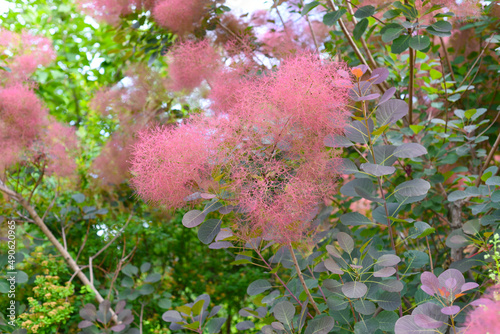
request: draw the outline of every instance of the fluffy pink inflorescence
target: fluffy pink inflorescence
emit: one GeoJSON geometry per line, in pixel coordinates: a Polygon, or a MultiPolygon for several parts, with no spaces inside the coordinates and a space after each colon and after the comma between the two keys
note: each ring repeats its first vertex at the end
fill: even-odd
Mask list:
{"type": "Polygon", "coordinates": [[[62,124],[54,120],[51,120],[41,137],[39,142],[33,147],[34,155],[39,156],[43,155],[47,163],[46,170],[46,175],[55,175],[61,177],[69,177],[74,175],[76,168],[76,164],[75,159],[78,153],[78,140],[74,128],[62,124]]]}
{"type": "Polygon", "coordinates": [[[159,25],[171,30],[176,33],[181,35],[193,31],[194,27],[194,24],[200,20],[203,14],[205,1],[203,0],[161,0],[156,2],[152,12],[154,18],[159,25]]]}
{"type": "Polygon", "coordinates": [[[129,163],[132,146],[135,140],[135,133],[151,121],[156,114],[160,105],[169,98],[164,88],[164,80],[158,73],[145,66],[139,65],[129,68],[125,73],[125,78],[116,86],[102,89],[95,94],[90,104],[91,108],[95,109],[110,118],[119,120],[119,126],[92,165],[92,172],[97,174],[103,185],[118,185],[127,179],[129,175],[130,163],[129,163]]]}
{"type": "Polygon", "coordinates": [[[122,16],[125,16],[139,10],[148,10],[152,8],[154,4],[154,0],[77,0],[79,8],[90,16],[101,22],[105,22],[112,25],[115,25],[119,23],[122,16]]]}
{"type": "Polygon", "coordinates": [[[111,139],[102,149],[101,154],[93,161],[92,169],[100,178],[103,184],[108,185],[118,185],[128,179],[131,166],[129,160],[131,156],[132,147],[135,139],[133,136],[123,132],[118,132],[113,134],[111,139]]]}
{"type": "Polygon", "coordinates": [[[4,169],[14,163],[18,162],[25,152],[37,138],[46,122],[47,113],[40,101],[32,90],[27,86],[19,83],[4,88],[0,88],[0,169],[4,169]]]}
{"type": "Polygon", "coordinates": [[[201,41],[186,41],[175,46],[169,54],[169,74],[172,81],[170,86],[174,90],[179,91],[184,89],[190,91],[198,86],[205,80],[209,81],[216,73],[221,64],[221,60],[220,56],[213,48],[207,40],[201,41]]]}
{"type": "Polygon", "coordinates": [[[490,334],[497,333],[500,326],[500,285],[496,285],[488,289],[485,296],[472,302],[472,305],[477,306],[474,310],[468,313],[465,325],[467,326],[465,333],[470,334],[490,334]]]}
{"type": "Polygon", "coordinates": [[[278,70],[265,75],[238,77],[238,71],[224,73],[231,82],[226,81],[227,94],[210,95],[212,99],[222,99],[212,105],[213,114],[209,116],[198,116],[190,122],[174,129],[160,128],[141,134],[139,142],[135,147],[132,163],[133,183],[136,190],[143,199],[173,207],[184,206],[186,198],[198,193],[219,194],[221,183],[213,181],[213,174],[223,175],[224,199],[228,205],[236,205],[246,213],[238,223],[239,235],[243,238],[258,235],[270,236],[279,243],[287,243],[299,240],[310,231],[310,214],[334,190],[339,163],[335,151],[326,150],[323,142],[326,135],[341,132],[347,115],[346,109],[347,95],[350,82],[344,65],[322,60],[312,53],[306,53],[284,60],[278,70]]]}
{"type": "Polygon", "coordinates": [[[39,66],[45,66],[51,63],[55,58],[55,53],[50,40],[43,37],[31,35],[29,32],[14,33],[9,31],[0,30],[0,54],[6,53],[14,55],[6,60],[8,66],[12,72],[2,72],[2,76],[0,83],[11,84],[15,82],[24,81],[30,77],[39,66]]]}
{"type": "MultiPolygon", "coordinates": [[[[211,192],[210,176],[216,164],[216,150],[217,142],[214,138],[218,131],[210,125],[211,120],[198,117],[187,123],[183,123],[176,127],[158,127],[138,133],[139,140],[135,146],[131,162],[132,166],[131,171],[133,175],[132,184],[141,197],[150,202],[162,204],[170,208],[175,208],[183,206],[187,197],[197,192],[211,192]]],[[[219,127],[223,124],[225,120],[220,120],[219,127]]]]}

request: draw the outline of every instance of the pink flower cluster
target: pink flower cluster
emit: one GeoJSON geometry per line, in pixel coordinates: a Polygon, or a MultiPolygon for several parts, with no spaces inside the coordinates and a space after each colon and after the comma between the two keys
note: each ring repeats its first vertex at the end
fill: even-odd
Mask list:
{"type": "Polygon", "coordinates": [[[252,23],[258,26],[262,26],[266,28],[265,32],[258,35],[258,40],[262,45],[262,52],[276,58],[285,58],[293,54],[302,52],[308,50],[313,52],[316,48],[314,37],[319,45],[322,45],[328,36],[329,31],[329,27],[319,21],[310,18],[311,27],[304,17],[294,18],[289,20],[282,25],[269,22],[277,22],[276,18],[271,18],[269,13],[261,10],[254,13],[252,17],[252,23]]]}
{"type": "Polygon", "coordinates": [[[205,80],[210,81],[216,73],[221,65],[220,55],[214,49],[206,39],[202,41],[187,41],[176,45],[169,53],[169,73],[171,80],[171,89],[176,91],[185,90],[190,91],[200,85],[205,80]]]}
{"type": "Polygon", "coordinates": [[[150,122],[156,115],[161,104],[169,99],[165,90],[165,83],[158,73],[143,65],[136,65],[125,71],[125,78],[118,84],[113,87],[103,88],[95,94],[90,104],[91,108],[114,120],[119,120],[119,126],[105,145],[101,152],[92,165],[92,171],[98,175],[102,185],[117,185],[128,179],[129,162],[132,144],[135,140],[136,132],[150,122]]]}
{"type": "Polygon", "coordinates": [[[24,81],[30,77],[39,66],[45,66],[51,63],[55,58],[55,53],[49,40],[43,37],[33,35],[24,31],[19,34],[4,30],[0,30],[0,55],[7,52],[14,56],[7,58],[6,65],[10,68],[11,72],[3,72],[0,80],[0,84],[6,84],[15,82],[24,81]]]}
{"type": "Polygon", "coordinates": [[[278,70],[262,75],[247,76],[238,80],[238,71],[225,72],[219,77],[226,85],[216,79],[213,84],[219,91],[211,96],[216,107],[210,116],[199,115],[187,123],[174,128],[158,128],[141,134],[140,139],[134,150],[132,162],[133,185],[140,196],[146,200],[172,207],[181,207],[194,194],[212,193],[228,204],[237,206],[241,212],[246,212],[238,223],[240,234],[272,236],[277,242],[287,243],[301,239],[310,226],[309,214],[323,200],[334,191],[337,169],[336,152],[325,150],[323,139],[328,134],[341,132],[346,118],[346,106],[349,77],[344,65],[322,60],[316,54],[304,53],[284,60],[278,70]]]}
{"type": "Polygon", "coordinates": [[[48,39],[23,32],[18,34],[7,31],[0,31],[0,52],[10,55],[6,62],[11,71],[10,73],[3,72],[0,81],[0,172],[21,161],[30,161],[44,169],[47,174],[52,174],[63,177],[70,176],[76,168],[74,157],[77,147],[77,140],[73,130],[49,119],[47,112],[33,90],[33,85],[25,82],[40,65],[48,65],[55,57],[55,53],[48,39]]]}
{"type": "Polygon", "coordinates": [[[182,35],[193,31],[194,24],[200,20],[204,12],[204,6],[207,1],[201,0],[162,0],[157,1],[152,12],[155,20],[161,26],[171,30],[175,33],[182,35]]]}
{"type": "Polygon", "coordinates": [[[497,333],[500,326],[500,285],[496,285],[488,289],[485,296],[472,302],[472,305],[477,306],[474,310],[468,313],[466,323],[465,322],[466,328],[465,333],[472,334],[490,334],[497,333]]]}
{"type": "Polygon", "coordinates": [[[77,0],[80,9],[90,16],[101,22],[105,22],[112,25],[117,25],[120,21],[121,17],[128,15],[136,11],[145,10],[149,10],[153,7],[155,0],[77,0]]]}

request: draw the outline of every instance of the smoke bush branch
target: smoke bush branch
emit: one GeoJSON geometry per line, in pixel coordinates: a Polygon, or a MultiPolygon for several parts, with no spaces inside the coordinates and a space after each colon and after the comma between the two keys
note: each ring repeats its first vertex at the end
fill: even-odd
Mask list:
{"type": "MultiPolygon", "coordinates": [[[[30,215],[33,218],[34,222],[40,229],[63,257],[71,269],[79,278],[83,284],[89,286],[95,295],[95,299],[100,303],[104,301],[104,299],[95,287],[82,271],[81,269],[69,253],[52,233],[33,207],[29,205],[26,199],[16,192],[6,187],[4,183],[0,179],[0,190],[12,198],[22,206],[30,215]]],[[[111,308],[112,319],[117,325],[119,322],[116,313],[111,308]]]]}

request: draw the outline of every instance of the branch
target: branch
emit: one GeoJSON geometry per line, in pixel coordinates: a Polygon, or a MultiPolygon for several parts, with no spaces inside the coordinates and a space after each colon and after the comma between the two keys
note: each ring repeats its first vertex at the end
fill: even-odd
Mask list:
{"type": "MultiPolygon", "coordinates": [[[[80,268],[68,252],[52,233],[32,206],[19,194],[7,188],[0,179],[0,191],[1,191],[7,194],[20,204],[30,215],[33,219],[35,224],[36,224],[64,258],[73,272],[77,275],[83,284],[89,286],[95,294],[96,300],[100,303],[104,301],[104,299],[95,287],[83,273],[80,268]]],[[[110,310],[113,321],[119,325],[119,322],[115,312],[111,308],[110,310]]]]}

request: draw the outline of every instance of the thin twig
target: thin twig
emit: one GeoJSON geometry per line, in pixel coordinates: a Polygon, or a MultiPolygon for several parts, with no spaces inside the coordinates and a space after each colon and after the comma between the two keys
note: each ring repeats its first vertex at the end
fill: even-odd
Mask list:
{"type": "MultiPolygon", "coordinates": [[[[56,238],[32,206],[28,203],[26,199],[19,194],[6,187],[0,179],[0,190],[10,196],[24,208],[30,215],[33,219],[35,224],[36,224],[66,261],[73,272],[75,272],[84,285],[89,286],[94,293],[97,301],[101,303],[104,299],[96,288],[83,273],[80,268],[71,255],[56,238]]],[[[115,312],[111,309],[112,318],[114,322],[118,324],[119,322],[115,312]]]]}
{"type": "MultiPolygon", "coordinates": [[[[313,29],[311,22],[310,22],[308,14],[306,12],[305,17],[307,22],[313,39],[314,45],[315,43],[316,52],[319,52],[319,46],[314,32],[313,29]]],[[[304,4],[303,0],[300,0],[302,6],[303,8],[304,4]]]]}
{"type": "Polygon", "coordinates": [[[489,39],[488,37],[488,41],[484,48],[482,50],[478,57],[473,64],[458,87],[461,87],[465,82],[468,77],[471,73],[475,66],[482,57],[487,48],[491,42],[493,35],[491,35],[489,39]]]}
{"type": "Polygon", "coordinates": [[[415,59],[413,48],[409,48],[410,55],[409,59],[410,63],[409,74],[409,88],[408,86],[409,94],[409,122],[408,120],[409,125],[413,125],[413,105],[414,85],[414,57],[415,59]]]}
{"type": "MultiPolygon", "coordinates": [[[[450,60],[449,54],[445,45],[444,41],[442,37],[438,37],[440,38],[441,45],[444,53],[448,68],[449,69],[452,80],[455,82],[455,86],[457,84],[456,80],[452,67],[450,60]]],[[[444,73],[444,66],[442,66],[443,70],[443,77],[445,76],[444,73]]]]}
{"type": "Polygon", "coordinates": [[[288,246],[291,254],[292,258],[297,274],[298,277],[306,294],[309,298],[309,300],[317,314],[317,315],[321,314],[318,307],[311,294],[306,284],[299,266],[297,259],[295,255],[294,250],[291,244],[289,244],[288,246]]]}
{"type": "Polygon", "coordinates": [[[495,154],[498,147],[500,143],[500,135],[498,135],[496,140],[492,147],[484,164],[483,165],[475,182],[475,186],[478,187],[481,181],[481,179],[482,175],[487,168],[492,159],[495,154]]]}

